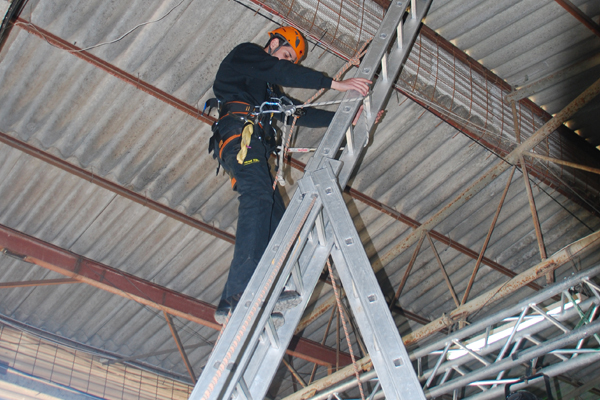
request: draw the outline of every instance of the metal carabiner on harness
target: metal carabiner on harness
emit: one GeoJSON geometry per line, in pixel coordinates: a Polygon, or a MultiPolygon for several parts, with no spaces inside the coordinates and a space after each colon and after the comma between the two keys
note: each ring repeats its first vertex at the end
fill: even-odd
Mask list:
{"type": "Polygon", "coordinates": [[[290,99],[283,95],[280,99],[280,108],[283,114],[284,113],[287,117],[294,115],[296,112],[296,106],[290,99]],[[285,101],[288,104],[284,104],[285,101]]]}
{"type": "Polygon", "coordinates": [[[295,104],[288,98],[284,96],[278,98],[271,98],[271,101],[267,101],[263,102],[259,108],[258,114],[275,113],[281,113],[287,116],[291,116],[295,114],[297,109],[295,104]],[[266,108],[268,107],[275,107],[273,108],[266,108]]]}

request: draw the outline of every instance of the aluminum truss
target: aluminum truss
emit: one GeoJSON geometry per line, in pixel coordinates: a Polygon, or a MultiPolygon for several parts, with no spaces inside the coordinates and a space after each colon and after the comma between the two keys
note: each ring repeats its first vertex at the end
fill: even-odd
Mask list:
{"type": "MultiPolygon", "coordinates": [[[[592,278],[600,276],[600,265],[579,273],[551,286],[507,309],[497,313],[413,352],[410,356],[411,361],[417,363],[419,381],[423,384],[426,397],[431,398],[452,394],[454,399],[482,400],[502,398],[504,386],[511,383],[511,392],[539,382],[543,375],[552,377],[600,361],[600,287],[592,278]],[[536,379],[522,381],[523,376],[537,375],[536,379]],[[560,301],[554,300],[560,295],[560,301]]],[[[309,400],[323,400],[356,386],[355,380],[338,385],[309,400]]],[[[372,371],[361,375],[361,381],[377,380],[376,372],[372,371]]],[[[383,392],[371,393],[372,399],[385,398],[383,392]]]]}

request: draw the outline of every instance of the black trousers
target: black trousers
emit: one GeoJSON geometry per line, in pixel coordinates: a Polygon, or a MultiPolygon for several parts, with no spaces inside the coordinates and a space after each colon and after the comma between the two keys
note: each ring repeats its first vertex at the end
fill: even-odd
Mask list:
{"type": "MultiPolygon", "coordinates": [[[[271,147],[266,145],[259,137],[262,131],[258,130],[252,136],[247,155],[243,164],[239,164],[236,157],[240,149],[240,138],[233,139],[222,149],[216,149],[223,167],[230,176],[239,195],[238,217],[234,255],[221,299],[225,300],[232,296],[240,294],[244,291],[285,211],[285,205],[277,187],[273,189],[274,180],[271,174],[268,161],[271,153],[271,147]]],[[[231,137],[241,133],[241,127],[228,131],[224,137],[231,137]]]]}

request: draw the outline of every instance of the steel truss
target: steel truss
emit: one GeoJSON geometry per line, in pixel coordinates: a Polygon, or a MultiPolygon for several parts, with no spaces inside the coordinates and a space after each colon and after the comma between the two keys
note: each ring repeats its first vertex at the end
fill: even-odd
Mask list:
{"type": "MultiPolygon", "coordinates": [[[[575,370],[600,360],[600,286],[592,279],[600,277],[600,265],[579,273],[551,286],[507,309],[497,313],[413,352],[410,356],[411,361],[416,364],[419,380],[423,385],[426,398],[434,398],[451,394],[454,399],[482,400],[502,398],[505,384],[511,384],[511,392],[540,382],[540,378],[544,375],[551,377],[575,370]],[[539,375],[539,378],[522,381],[523,376],[539,375]],[[560,301],[554,299],[559,295],[560,301]]],[[[318,400],[339,398],[339,394],[355,386],[357,382],[353,380],[331,388],[309,399],[318,400]]],[[[360,376],[361,382],[370,381],[377,382],[377,372],[371,371],[360,376]]],[[[376,386],[369,398],[378,400],[386,396],[376,386]]]]}

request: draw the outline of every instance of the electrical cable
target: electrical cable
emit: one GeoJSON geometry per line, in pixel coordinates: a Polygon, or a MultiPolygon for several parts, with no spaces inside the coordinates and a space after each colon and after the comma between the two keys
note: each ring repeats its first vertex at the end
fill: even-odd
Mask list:
{"type": "MultiPolygon", "coordinates": [[[[144,22],[137,25],[130,29],[119,37],[113,40],[108,41],[100,43],[80,49],[76,50],[65,50],[71,53],[76,53],[86,51],[102,46],[115,43],[121,40],[128,35],[133,32],[140,27],[160,21],[165,18],[173,11],[181,5],[185,0],[181,0],[181,1],[160,17],[154,20],[144,22]]],[[[37,27],[30,22],[25,24],[18,22],[14,25],[26,25],[34,28],[40,35],[46,39],[47,43],[54,47],[58,47],[48,41],[45,35],[37,29],[37,27]]]]}

